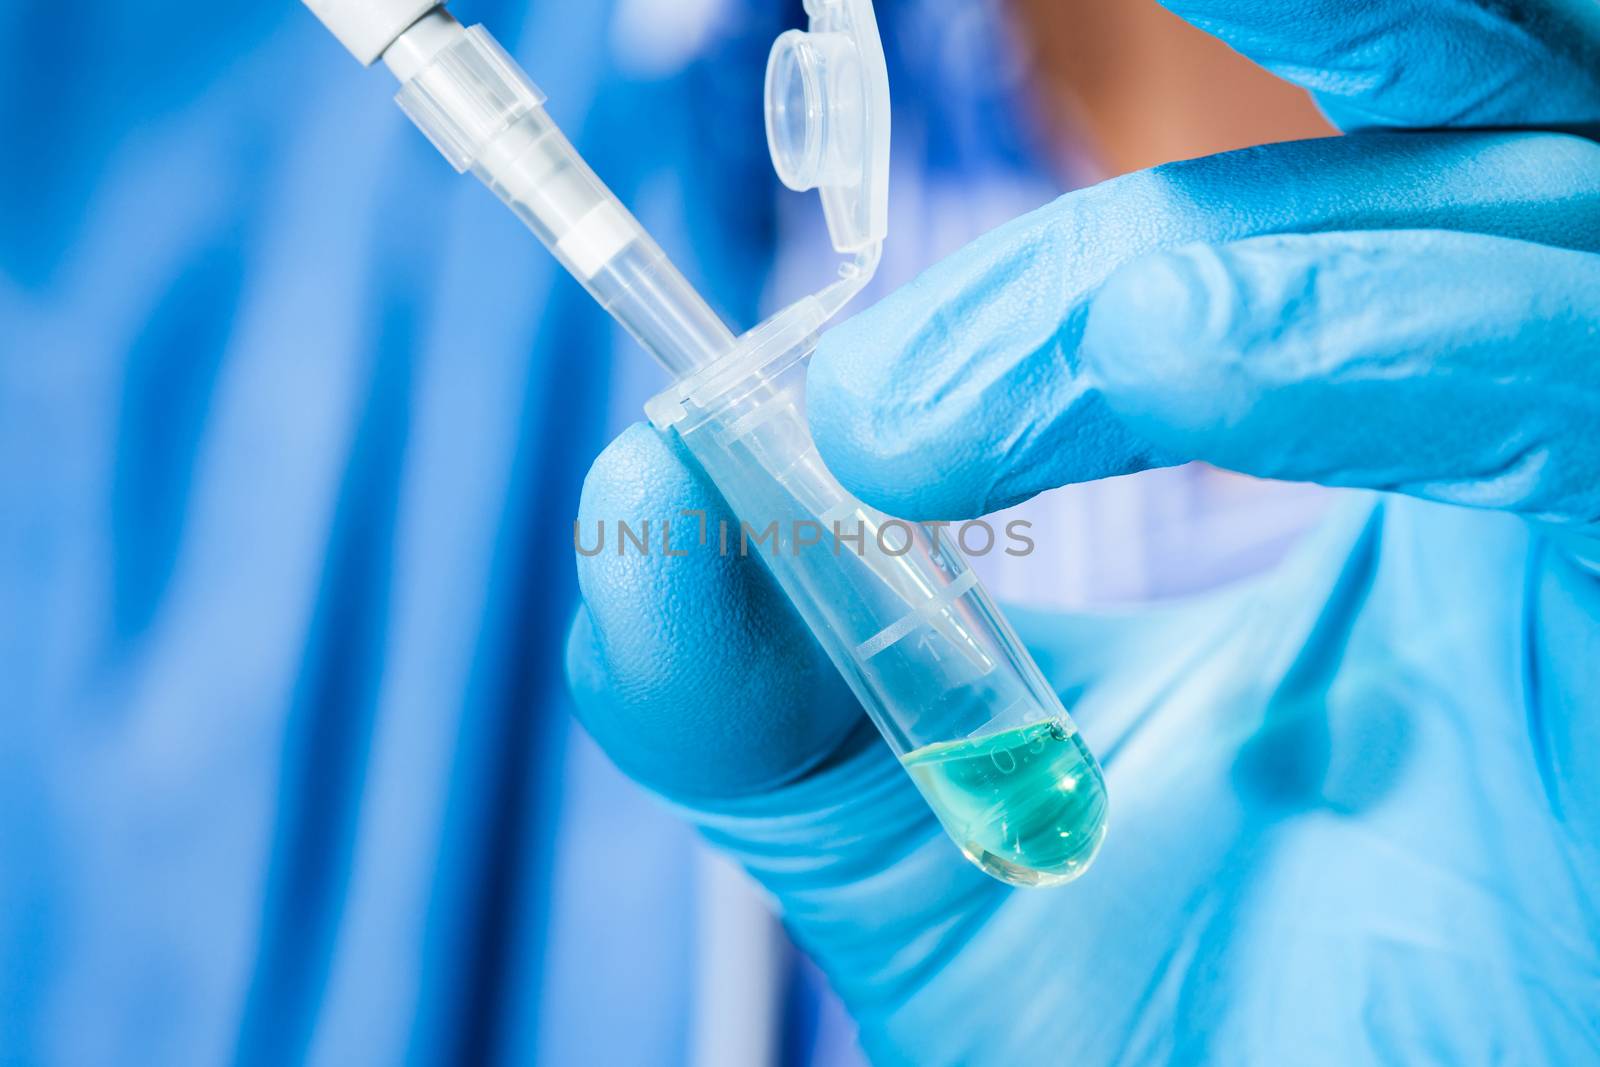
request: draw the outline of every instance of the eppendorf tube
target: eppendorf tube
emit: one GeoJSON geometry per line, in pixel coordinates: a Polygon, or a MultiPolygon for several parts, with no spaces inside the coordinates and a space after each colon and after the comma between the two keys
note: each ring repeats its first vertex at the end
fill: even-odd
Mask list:
{"type": "Polygon", "coordinates": [[[1090,865],[1105,835],[1107,798],[1101,771],[1068,714],[961,554],[952,534],[891,518],[852,497],[828,471],[812,441],[804,413],[805,369],[817,338],[801,333],[810,324],[790,316],[752,331],[740,351],[657,397],[647,409],[656,426],[677,431],[740,519],[743,542],[771,570],[962,852],[986,872],[1014,885],[1043,886],[1071,881],[1090,865]]]}
{"type": "Polygon", "coordinates": [[[985,871],[1013,885],[1036,886],[1066,882],[1087,869],[1105,835],[1106,792],[1102,773],[1063,707],[948,535],[886,516],[855,499],[829,474],[812,441],[804,412],[804,374],[820,328],[865,282],[876,265],[886,224],[887,86],[869,0],[807,0],[814,32],[780,37],[769,83],[769,136],[785,183],[797,188],[821,187],[834,247],[854,255],[834,283],[741,337],[734,337],[547,117],[539,90],[480,26],[467,30],[437,7],[411,24],[381,55],[403,84],[397,101],[458,170],[472,172],[499,196],[590,292],[678,381],[646,407],[658,429],[679,434],[754,539],[754,545],[963,853],[985,871]],[[828,92],[856,94],[830,106],[828,92]]]}

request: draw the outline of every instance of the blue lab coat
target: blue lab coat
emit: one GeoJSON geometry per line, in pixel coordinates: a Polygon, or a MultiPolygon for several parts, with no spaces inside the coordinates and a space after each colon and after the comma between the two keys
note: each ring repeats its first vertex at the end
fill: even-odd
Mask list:
{"type": "MultiPolygon", "coordinates": [[[[570,526],[587,462],[662,379],[490,195],[452,172],[391,104],[388,75],[360,69],[298,4],[269,0],[210,5],[13,0],[0,18],[0,742],[0,1063],[217,1064],[457,1062],[674,1063],[684,1056],[693,990],[695,862],[689,833],[606,764],[571,725],[559,666],[575,595],[570,526]]],[[[649,28],[672,4],[485,0],[456,5],[462,21],[488,23],[549,94],[551,114],[733,324],[754,324],[772,272],[778,201],[762,137],[759,86],[767,45],[799,12],[755,2],[649,28]]],[[[948,103],[966,118],[927,117],[917,158],[951,169],[978,143],[1009,167],[1022,157],[956,86],[948,103]]],[[[902,4],[912,44],[930,7],[902,4]]],[[[908,48],[885,24],[892,62],[908,48]]]]}

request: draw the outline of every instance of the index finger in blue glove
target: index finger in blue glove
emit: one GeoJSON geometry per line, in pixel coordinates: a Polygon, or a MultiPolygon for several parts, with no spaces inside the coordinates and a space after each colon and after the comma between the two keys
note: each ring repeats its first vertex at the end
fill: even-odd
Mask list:
{"type": "Polygon", "coordinates": [[[1114,274],[1093,303],[1081,348],[1088,375],[1131,430],[1171,452],[1263,477],[1382,489],[1458,504],[1506,509],[1579,528],[1600,527],[1600,329],[1600,256],[1477,234],[1399,231],[1257,238],[1218,247],[1195,246],[1138,260],[1114,274]]]}
{"type": "Polygon", "coordinates": [[[1516,126],[1575,127],[1600,121],[1600,7],[1585,0],[1383,0],[1354,4],[1344,0],[1315,0],[1291,4],[1243,0],[1161,0],[1167,8],[1285,78],[1313,91],[1331,119],[1346,129],[1371,126],[1415,127],[1516,126]]]}
{"type": "Polygon", "coordinates": [[[1481,232],[1588,250],[1600,248],[1600,145],[1560,134],[1371,134],[1260,148],[1157,168],[1068,195],[981,238],[894,294],[824,335],[811,367],[808,391],[811,425],[824,460],[845,485],[866,501],[905,518],[958,519],[993,511],[1059,485],[1127,473],[1190,457],[1166,452],[1127,427],[1084,374],[1078,346],[1096,290],[1117,267],[1154,251],[1200,242],[1216,244],[1271,233],[1426,228],[1481,232]]]}

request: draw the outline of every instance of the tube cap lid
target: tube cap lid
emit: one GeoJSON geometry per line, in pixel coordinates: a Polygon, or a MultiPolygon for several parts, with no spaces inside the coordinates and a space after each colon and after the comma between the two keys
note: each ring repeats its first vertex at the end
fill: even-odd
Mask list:
{"type": "Polygon", "coordinates": [[[783,184],[797,191],[819,188],[833,246],[840,252],[856,252],[883,240],[887,232],[890,114],[887,68],[870,0],[804,0],[810,19],[808,31],[790,30],[778,37],[769,56],[765,92],[767,137],[774,165],[783,184]]]}

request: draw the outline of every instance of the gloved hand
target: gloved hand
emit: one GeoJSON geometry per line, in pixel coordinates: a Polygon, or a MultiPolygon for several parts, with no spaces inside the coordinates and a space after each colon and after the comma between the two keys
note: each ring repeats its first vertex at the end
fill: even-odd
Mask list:
{"type": "MultiPolygon", "coordinates": [[[[584,723],[622,768],[671,800],[756,875],[852,1009],[875,1060],[921,1064],[1594,1062],[1600,1050],[1600,373],[1600,146],[1558,133],[1411,131],[1275,146],[1159,168],[1068,196],[987,236],[825,337],[811,371],[812,428],[834,473],[871,503],[912,518],[971,517],[1057,485],[1196,458],[1261,476],[1365,487],[1289,561],[1261,580],[1195,601],[1117,617],[1010,615],[1106,766],[1112,827],[1096,868],[1064,890],[1011,891],[964,862],[758,563],[706,553],[580,559],[584,603],[569,644],[569,671],[584,723]]],[[[1293,5],[1187,0],[1172,8],[1320,93],[1331,114],[1390,124],[1579,124],[1600,117],[1595,16],[1466,0],[1293,5]]],[[[580,522],[723,511],[718,497],[674,442],[635,426],[599,458],[585,488],[580,522]]]]}

